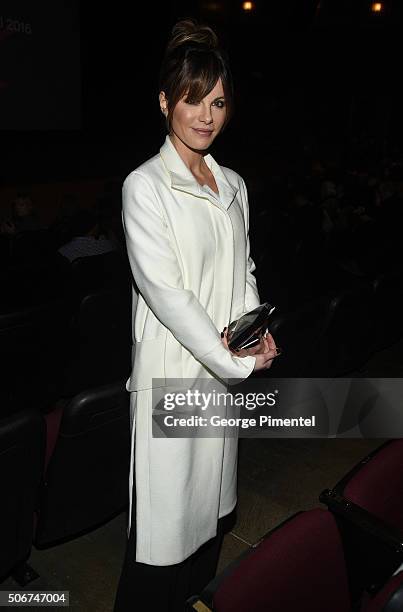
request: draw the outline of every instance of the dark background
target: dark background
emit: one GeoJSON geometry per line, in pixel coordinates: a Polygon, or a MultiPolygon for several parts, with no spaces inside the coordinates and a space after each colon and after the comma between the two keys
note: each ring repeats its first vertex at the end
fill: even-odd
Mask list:
{"type": "Polygon", "coordinates": [[[255,9],[249,13],[242,10],[242,3],[228,0],[220,2],[184,1],[133,3],[88,3],[73,1],[42,2],[38,5],[16,0],[2,5],[2,14],[32,25],[32,36],[19,32],[10,34],[0,29],[0,87],[2,146],[1,178],[7,183],[90,177],[123,176],[159,149],[165,134],[159,109],[157,80],[160,61],[172,26],[180,17],[195,16],[205,20],[215,28],[229,53],[236,87],[236,114],[225,134],[214,143],[214,152],[220,162],[240,171],[254,160],[265,160],[273,165],[299,163],[307,155],[347,162],[359,154],[364,139],[366,156],[390,155],[401,141],[402,133],[400,79],[402,7],[396,0],[383,2],[382,14],[373,14],[368,0],[345,0],[254,2],[255,9]]]}
{"type": "Polygon", "coordinates": [[[76,129],[81,127],[81,89],[78,3],[65,1],[34,3],[24,0],[4,0],[0,7],[0,100],[1,104],[0,125],[1,129],[16,130],[29,130],[76,129]]]}

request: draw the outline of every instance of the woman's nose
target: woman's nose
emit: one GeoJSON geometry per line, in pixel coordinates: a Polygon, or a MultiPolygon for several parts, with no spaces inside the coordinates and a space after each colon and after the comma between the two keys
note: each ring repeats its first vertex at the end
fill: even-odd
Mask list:
{"type": "Polygon", "coordinates": [[[212,121],[212,116],[210,107],[206,107],[202,106],[199,118],[202,121],[206,123],[211,123],[212,121]]]}

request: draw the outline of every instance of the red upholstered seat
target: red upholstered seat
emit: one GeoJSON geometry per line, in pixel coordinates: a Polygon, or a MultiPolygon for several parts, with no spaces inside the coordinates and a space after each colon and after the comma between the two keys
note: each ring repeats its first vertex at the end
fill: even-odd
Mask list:
{"type": "Polygon", "coordinates": [[[299,513],[273,531],[247,556],[234,569],[219,585],[213,597],[213,609],[219,612],[300,612],[349,612],[351,608],[350,598],[341,540],[335,520],[331,513],[322,509],[316,509],[299,513]]]}
{"type": "Polygon", "coordinates": [[[403,532],[403,439],[391,440],[376,453],[348,479],[343,492],[343,496],[382,520],[389,525],[403,532]]]}

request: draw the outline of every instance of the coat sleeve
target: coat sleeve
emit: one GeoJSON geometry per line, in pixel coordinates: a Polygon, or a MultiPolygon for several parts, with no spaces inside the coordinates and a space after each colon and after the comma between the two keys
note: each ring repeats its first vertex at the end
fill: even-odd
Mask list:
{"type": "Polygon", "coordinates": [[[249,209],[247,189],[244,180],[241,178],[242,199],[244,210],[245,227],[246,237],[246,259],[247,263],[246,270],[245,299],[245,313],[257,308],[260,304],[260,299],[257,287],[256,279],[254,273],[256,266],[250,254],[249,225],[249,209]]]}
{"type": "Polygon", "coordinates": [[[170,330],[177,340],[215,375],[229,384],[246,379],[253,370],[256,359],[253,355],[242,358],[234,356],[223,346],[220,335],[213,322],[192,291],[184,288],[182,275],[179,263],[171,243],[158,196],[153,189],[152,183],[141,173],[134,171],[125,180],[122,193],[122,217],[129,260],[135,282],[148,306],[164,326],[170,330]]]}

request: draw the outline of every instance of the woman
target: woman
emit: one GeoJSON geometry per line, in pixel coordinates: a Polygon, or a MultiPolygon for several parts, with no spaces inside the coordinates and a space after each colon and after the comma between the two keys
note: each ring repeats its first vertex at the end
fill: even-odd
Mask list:
{"type": "Polygon", "coordinates": [[[141,165],[126,178],[123,188],[123,221],[129,258],[137,290],[133,292],[133,370],[126,389],[131,392],[132,454],[130,484],[129,541],[115,605],[115,612],[131,609],[142,593],[149,593],[148,609],[181,611],[187,597],[201,589],[214,575],[225,523],[236,505],[237,440],[233,437],[209,438],[152,438],[153,388],[163,392],[172,379],[212,379],[227,384],[233,379],[244,380],[254,371],[269,368],[276,353],[275,343],[270,335],[254,350],[235,357],[228,349],[225,329],[229,322],[260,304],[253,273],[255,266],[249,255],[247,194],[244,181],[236,172],[220,166],[207,151],[230,118],[233,104],[233,93],[229,67],[212,30],[190,19],[176,23],[161,68],[159,88],[160,108],[165,117],[168,133],[159,153],[141,165]]]}

